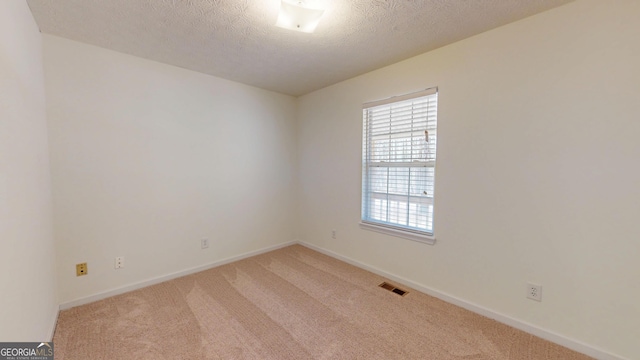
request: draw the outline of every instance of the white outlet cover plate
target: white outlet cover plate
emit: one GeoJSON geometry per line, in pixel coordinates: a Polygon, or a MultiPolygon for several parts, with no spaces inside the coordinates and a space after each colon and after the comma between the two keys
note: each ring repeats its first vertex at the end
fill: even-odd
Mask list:
{"type": "Polygon", "coordinates": [[[540,285],[535,284],[531,283],[527,283],[527,291],[526,295],[528,299],[534,300],[537,301],[541,301],[542,293],[542,286],[540,285]]]}

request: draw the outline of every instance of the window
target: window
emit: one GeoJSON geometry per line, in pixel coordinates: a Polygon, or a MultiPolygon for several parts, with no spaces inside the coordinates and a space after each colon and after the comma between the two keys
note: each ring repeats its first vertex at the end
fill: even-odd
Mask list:
{"type": "Polygon", "coordinates": [[[433,233],[434,187],[435,178],[437,123],[437,87],[420,92],[364,104],[363,109],[363,132],[362,227],[368,229],[429,243],[434,243],[433,233]]]}

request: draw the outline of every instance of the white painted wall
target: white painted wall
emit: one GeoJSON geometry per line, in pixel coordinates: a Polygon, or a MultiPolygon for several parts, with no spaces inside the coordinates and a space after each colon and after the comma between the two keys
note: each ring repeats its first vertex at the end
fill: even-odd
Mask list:
{"type": "Polygon", "coordinates": [[[64,303],[270,246],[294,240],[294,194],[296,168],[295,143],[295,98],[56,37],[44,35],[45,66],[51,150],[55,230],[59,253],[58,264],[60,300],[64,303]],[[88,262],[88,276],[75,277],[75,263],[88,262]],[[125,269],[114,270],[115,256],[125,256],[125,269]],[[200,250],[201,238],[210,238],[210,249],[200,250]]]}
{"type": "Polygon", "coordinates": [[[0,332],[0,341],[50,341],[57,312],[57,302],[54,269],[55,258],[52,225],[50,175],[48,152],[45,96],[41,44],[41,35],[25,1],[0,1],[0,8],[0,332]]]}
{"type": "Polygon", "coordinates": [[[300,97],[298,105],[300,188],[299,239],[501,314],[630,359],[640,359],[640,194],[640,3],[633,0],[582,0],[300,97]],[[431,246],[360,229],[361,139],[361,103],[424,89],[439,86],[439,128],[435,224],[436,246],[431,246]],[[525,284],[529,280],[543,285],[543,301],[539,303],[525,299],[525,284]],[[337,239],[331,239],[331,229],[337,229],[337,239]]]}

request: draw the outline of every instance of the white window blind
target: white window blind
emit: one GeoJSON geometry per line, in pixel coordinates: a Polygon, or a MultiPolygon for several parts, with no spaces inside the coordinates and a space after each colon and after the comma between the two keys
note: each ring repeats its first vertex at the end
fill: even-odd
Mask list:
{"type": "Polygon", "coordinates": [[[420,92],[364,104],[363,109],[363,152],[362,219],[363,225],[374,225],[378,227],[388,228],[392,232],[407,232],[419,235],[433,236],[434,183],[435,175],[437,127],[437,88],[432,88],[420,92]]]}

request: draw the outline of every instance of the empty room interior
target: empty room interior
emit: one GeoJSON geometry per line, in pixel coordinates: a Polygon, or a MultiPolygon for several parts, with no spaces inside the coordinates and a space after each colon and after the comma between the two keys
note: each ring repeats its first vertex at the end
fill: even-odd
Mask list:
{"type": "Polygon", "coordinates": [[[0,342],[51,342],[59,359],[334,359],[640,359],[640,0],[424,0],[219,0],[4,0],[0,8],[0,342]]]}

